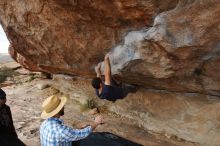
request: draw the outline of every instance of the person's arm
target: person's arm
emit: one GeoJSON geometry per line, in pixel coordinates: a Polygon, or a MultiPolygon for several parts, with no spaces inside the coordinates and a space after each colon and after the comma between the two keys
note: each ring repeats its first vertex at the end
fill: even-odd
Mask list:
{"type": "Polygon", "coordinates": [[[98,78],[101,78],[101,63],[99,63],[95,68],[96,73],[98,78]]]}
{"type": "Polygon", "coordinates": [[[60,134],[56,134],[60,136],[56,138],[64,142],[68,142],[77,141],[85,138],[91,134],[92,132],[92,127],[90,126],[88,126],[82,129],[74,129],[70,127],[63,125],[61,125],[58,130],[59,131],[55,130],[60,134]]]}
{"type": "Polygon", "coordinates": [[[92,127],[92,130],[94,130],[98,125],[103,124],[103,117],[99,115],[99,116],[96,117],[94,121],[94,122],[88,124],[92,127]]]}
{"type": "Polygon", "coordinates": [[[107,54],[106,55],[104,60],[105,68],[105,85],[110,85],[111,83],[111,69],[109,57],[109,53],[107,54]]]}
{"type": "Polygon", "coordinates": [[[85,125],[86,127],[82,129],[75,129],[62,125],[60,128],[60,135],[63,141],[67,141],[72,142],[70,141],[75,141],[86,138],[97,126],[103,123],[103,117],[101,116],[97,116],[94,121],[95,122],[89,123],[85,125]]]}
{"type": "Polygon", "coordinates": [[[98,125],[103,124],[103,117],[101,116],[97,116],[94,121],[95,122],[88,122],[76,124],[78,125],[76,127],[80,129],[82,129],[88,126],[91,126],[93,130],[98,126],[98,125]]]}

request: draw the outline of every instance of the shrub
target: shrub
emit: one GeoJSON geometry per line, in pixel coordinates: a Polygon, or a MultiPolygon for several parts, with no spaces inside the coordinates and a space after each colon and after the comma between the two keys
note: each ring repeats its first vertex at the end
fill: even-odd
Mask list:
{"type": "Polygon", "coordinates": [[[30,82],[36,78],[35,74],[36,75],[35,73],[31,73],[29,77],[28,82],[30,82]]]}
{"type": "Polygon", "coordinates": [[[97,104],[95,100],[93,99],[87,99],[86,103],[85,104],[81,104],[81,110],[84,111],[95,108],[97,108],[97,104]]]}
{"type": "Polygon", "coordinates": [[[0,83],[3,83],[5,81],[7,77],[13,77],[15,75],[15,71],[12,69],[6,67],[2,67],[1,69],[0,67],[0,83]]]}

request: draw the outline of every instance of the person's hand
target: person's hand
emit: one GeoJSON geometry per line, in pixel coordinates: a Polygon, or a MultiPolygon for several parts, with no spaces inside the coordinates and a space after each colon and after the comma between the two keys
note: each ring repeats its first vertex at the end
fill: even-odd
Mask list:
{"type": "Polygon", "coordinates": [[[110,58],[109,57],[111,53],[110,52],[106,54],[104,59],[106,60],[110,58]]]}
{"type": "Polygon", "coordinates": [[[95,72],[100,74],[101,70],[101,63],[98,63],[97,67],[96,65],[95,68],[95,72]]]}
{"type": "Polygon", "coordinates": [[[99,115],[96,117],[95,118],[94,122],[98,124],[103,124],[104,123],[103,120],[103,116],[99,115]]]}
{"type": "Polygon", "coordinates": [[[101,68],[101,63],[98,63],[97,67],[96,65],[96,69],[100,70],[101,68]]]}

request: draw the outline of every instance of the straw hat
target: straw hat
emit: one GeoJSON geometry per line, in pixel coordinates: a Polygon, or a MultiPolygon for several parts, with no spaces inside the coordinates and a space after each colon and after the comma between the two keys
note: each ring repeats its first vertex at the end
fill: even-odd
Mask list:
{"type": "Polygon", "coordinates": [[[64,106],[67,101],[67,97],[64,96],[59,98],[57,96],[53,95],[49,97],[43,102],[42,106],[43,110],[43,111],[41,115],[41,118],[46,119],[52,117],[58,113],[64,106]]]}

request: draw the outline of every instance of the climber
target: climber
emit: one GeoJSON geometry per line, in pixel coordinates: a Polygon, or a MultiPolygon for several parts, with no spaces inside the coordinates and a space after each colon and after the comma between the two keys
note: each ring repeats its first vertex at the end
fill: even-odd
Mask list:
{"type": "Polygon", "coordinates": [[[81,140],[89,136],[96,127],[103,123],[103,117],[99,115],[94,120],[94,122],[88,123],[82,123],[80,129],[74,129],[65,125],[64,124],[60,117],[64,115],[64,105],[66,104],[67,98],[68,97],[60,97],[60,98],[54,95],[49,97],[43,102],[42,108],[43,106],[43,111],[40,118],[47,119],[41,124],[40,129],[40,133],[41,145],[44,146],[74,146],[78,146],[80,142],[79,140],[81,140]]]}
{"type": "Polygon", "coordinates": [[[93,78],[92,82],[91,83],[94,88],[95,88],[96,94],[99,98],[104,99],[106,99],[112,101],[116,101],[117,99],[121,99],[127,95],[127,91],[126,91],[112,78],[111,73],[111,69],[109,57],[110,54],[109,53],[105,56],[104,60],[104,64],[105,68],[104,69],[105,77],[105,81],[103,82],[101,78],[101,66],[100,62],[95,68],[95,72],[96,70],[97,77],[93,78]]]}
{"type": "Polygon", "coordinates": [[[24,146],[25,144],[18,139],[13,122],[11,111],[9,106],[7,105],[6,104],[6,94],[0,87],[0,143],[1,143],[0,145],[20,146],[24,146]]]}

